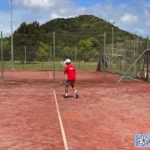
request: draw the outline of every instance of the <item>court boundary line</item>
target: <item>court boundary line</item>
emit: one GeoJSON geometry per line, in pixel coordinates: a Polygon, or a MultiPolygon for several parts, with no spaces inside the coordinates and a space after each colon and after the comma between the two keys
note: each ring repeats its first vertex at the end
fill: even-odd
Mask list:
{"type": "Polygon", "coordinates": [[[67,141],[64,128],[63,123],[61,117],[59,108],[57,99],[55,90],[53,88],[53,92],[56,106],[58,117],[61,130],[63,141],[65,150],[69,150],[67,141]]]}

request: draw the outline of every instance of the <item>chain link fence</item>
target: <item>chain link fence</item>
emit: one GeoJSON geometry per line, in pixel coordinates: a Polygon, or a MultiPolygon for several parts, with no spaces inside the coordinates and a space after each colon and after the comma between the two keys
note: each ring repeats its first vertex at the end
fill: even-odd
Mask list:
{"type": "MultiPolygon", "coordinates": [[[[103,72],[103,78],[106,72],[107,72],[121,75],[125,73],[128,69],[136,60],[143,51],[149,47],[149,39],[144,39],[137,37],[132,38],[134,39],[125,39],[116,34],[112,38],[112,33],[105,33],[92,35],[90,34],[77,35],[67,34],[61,34],[53,32],[48,34],[39,35],[13,34],[13,47],[10,46],[10,38],[4,38],[1,31],[1,70],[8,70],[12,69],[13,64],[13,69],[18,70],[44,70],[53,71],[53,79],[57,80],[56,76],[55,71],[62,71],[63,67],[61,66],[60,61],[68,58],[72,60],[72,64],[79,70],[90,72],[99,72],[97,71],[103,72]],[[13,61],[12,58],[12,48],[13,50],[13,61]]],[[[143,66],[144,60],[143,56],[131,69],[128,73],[134,77],[136,77],[138,72],[143,66]]],[[[4,78],[5,74],[1,73],[1,78],[4,78]]]]}

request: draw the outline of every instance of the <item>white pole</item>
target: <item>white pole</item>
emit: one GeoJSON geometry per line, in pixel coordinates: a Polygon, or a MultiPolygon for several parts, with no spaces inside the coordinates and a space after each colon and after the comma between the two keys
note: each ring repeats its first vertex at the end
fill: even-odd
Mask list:
{"type": "Polygon", "coordinates": [[[13,55],[13,21],[12,8],[12,0],[11,1],[11,67],[12,71],[14,68],[13,55]]]}

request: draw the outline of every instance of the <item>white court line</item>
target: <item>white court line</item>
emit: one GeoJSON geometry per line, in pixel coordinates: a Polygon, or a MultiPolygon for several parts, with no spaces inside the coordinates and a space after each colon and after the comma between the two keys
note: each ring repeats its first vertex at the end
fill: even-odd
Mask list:
{"type": "Polygon", "coordinates": [[[49,70],[48,74],[49,72],[50,79],[52,79],[52,76],[49,70]]]}
{"type": "Polygon", "coordinates": [[[58,104],[55,90],[53,90],[55,101],[57,111],[58,115],[58,117],[60,125],[62,136],[64,144],[64,146],[65,150],[69,150],[68,147],[67,141],[64,129],[61,117],[59,108],[58,104]]]}

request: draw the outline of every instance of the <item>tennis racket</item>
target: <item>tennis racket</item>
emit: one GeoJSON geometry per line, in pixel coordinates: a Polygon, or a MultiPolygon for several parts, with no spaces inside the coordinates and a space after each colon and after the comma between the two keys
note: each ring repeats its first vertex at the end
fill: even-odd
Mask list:
{"type": "Polygon", "coordinates": [[[62,59],[60,62],[61,66],[65,68],[66,66],[66,65],[62,59]]]}

